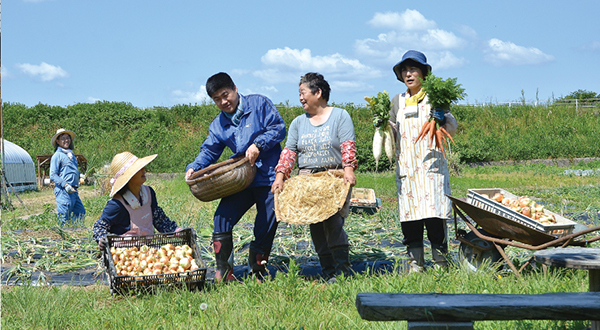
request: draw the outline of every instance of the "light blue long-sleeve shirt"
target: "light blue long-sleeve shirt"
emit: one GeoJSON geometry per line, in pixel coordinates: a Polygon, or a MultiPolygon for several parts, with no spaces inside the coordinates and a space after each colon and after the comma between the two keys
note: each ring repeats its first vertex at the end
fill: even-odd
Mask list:
{"type": "Polygon", "coordinates": [[[80,173],[78,169],[78,164],[75,155],[69,150],[72,155],[72,159],[65,153],[59,147],[51,158],[50,171],[50,179],[54,182],[56,187],[64,188],[67,183],[73,187],[78,187],[79,185],[80,173]]]}

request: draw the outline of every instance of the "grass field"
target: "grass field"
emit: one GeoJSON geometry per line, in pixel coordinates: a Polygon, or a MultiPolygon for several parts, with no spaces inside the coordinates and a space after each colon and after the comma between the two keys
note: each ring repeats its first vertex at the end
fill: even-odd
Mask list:
{"type": "MultiPolygon", "coordinates": [[[[430,268],[422,274],[407,274],[398,270],[379,274],[360,274],[350,278],[342,278],[333,286],[299,276],[299,264],[317,259],[310,243],[310,237],[306,227],[281,225],[276,238],[272,262],[282,262],[288,269],[287,273],[278,272],[274,280],[259,284],[250,279],[240,284],[207,286],[205,290],[198,292],[160,290],[152,295],[111,296],[107,286],[99,284],[85,287],[64,286],[46,287],[2,285],[2,329],[195,329],[221,328],[280,329],[406,329],[406,322],[368,322],[361,320],[354,305],[356,294],[361,292],[521,293],[532,294],[550,292],[588,291],[587,271],[554,269],[545,275],[537,268],[525,268],[520,279],[506,268],[485,267],[476,272],[456,263],[447,272],[430,268]]],[[[88,229],[100,214],[107,200],[108,196],[94,196],[93,185],[82,188],[82,197],[87,210],[87,218],[80,230],[61,230],[56,228],[53,195],[50,190],[20,194],[27,209],[14,199],[15,211],[2,211],[2,255],[3,271],[10,270],[13,277],[21,277],[26,284],[30,280],[33,268],[49,273],[71,272],[97,263],[97,254],[88,229]],[[36,253],[43,258],[32,258],[36,253]]],[[[518,195],[527,195],[546,203],[547,208],[589,226],[600,225],[600,176],[565,174],[567,169],[540,165],[463,168],[460,176],[451,177],[453,196],[464,197],[468,188],[502,188],[518,195]]],[[[352,260],[390,260],[400,264],[405,252],[397,218],[394,172],[380,173],[359,173],[357,187],[374,188],[384,207],[373,216],[352,214],[347,220],[346,229],[350,236],[352,260]]],[[[212,215],[217,203],[201,203],[192,196],[181,175],[167,181],[154,176],[147,183],[156,189],[159,203],[168,215],[182,226],[195,228],[199,235],[199,244],[208,248],[212,231],[212,215]]],[[[589,326],[589,322],[576,321],[570,322],[530,321],[490,322],[476,322],[476,329],[580,329],[589,326]]],[[[253,216],[252,210],[234,230],[237,265],[245,263],[253,216]]],[[[531,251],[508,247],[507,252],[513,262],[519,264],[530,257],[531,251]]],[[[456,254],[458,248],[453,229],[449,226],[450,251],[456,254]]],[[[581,170],[600,168],[600,161],[573,167],[581,170]]],[[[201,257],[213,268],[213,257],[207,248],[201,257]]]]}

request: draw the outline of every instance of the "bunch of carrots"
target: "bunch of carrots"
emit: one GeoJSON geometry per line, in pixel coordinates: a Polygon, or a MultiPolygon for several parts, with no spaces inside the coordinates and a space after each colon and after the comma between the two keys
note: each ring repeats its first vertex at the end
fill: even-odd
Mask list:
{"type": "MultiPolygon", "coordinates": [[[[460,84],[456,84],[457,78],[449,78],[444,80],[430,73],[425,80],[421,79],[422,87],[427,93],[430,105],[434,108],[448,109],[451,103],[464,98],[466,94],[460,84]]],[[[431,148],[435,141],[435,147],[441,150],[445,159],[446,157],[444,145],[448,146],[447,138],[453,143],[453,139],[447,131],[439,124],[438,120],[432,117],[423,125],[415,143],[419,142],[421,139],[429,137],[429,147],[431,148]]]]}
{"type": "Polygon", "coordinates": [[[450,139],[451,142],[454,143],[453,139],[449,133],[439,124],[438,120],[433,117],[423,125],[415,143],[419,142],[423,138],[428,137],[430,139],[429,144],[430,149],[433,145],[435,139],[435,147],[442,150],[443,155],[445,159],[446,157],[444,145],[445,144],[447,148],[447,139],[450,139]]]}

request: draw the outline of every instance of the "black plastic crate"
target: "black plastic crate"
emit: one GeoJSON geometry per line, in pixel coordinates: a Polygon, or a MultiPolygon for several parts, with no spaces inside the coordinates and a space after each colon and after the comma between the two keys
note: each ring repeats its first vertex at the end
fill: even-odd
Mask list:
{"type": "Polygon", "coordinates": [[[205,283],[207,270],[206,266],[201,257],[199,248],[196,241],[198,236],[193,228],[187,228],[177,232],[151,235],[133,236],[127,236],[107,235],[107,243],[103,251],[103,259],[109,279],[109,286],[112,293],[123,294],[127,292],[145,290],[149,291],[160,286],[186,288],[190,290],[198,289],[199,290],[203,288],[205,283]],[[110,250],[111,247],[123,248],[140,247],[144,245],[150,247],[159,248],[165,244],[182,245],[187,244],[192,250],[192,257],[199,268],[194,270],[180,273],[176,273],[155,275],[142,275],[138,276],[118,275],[112,257],[110,250]]]}

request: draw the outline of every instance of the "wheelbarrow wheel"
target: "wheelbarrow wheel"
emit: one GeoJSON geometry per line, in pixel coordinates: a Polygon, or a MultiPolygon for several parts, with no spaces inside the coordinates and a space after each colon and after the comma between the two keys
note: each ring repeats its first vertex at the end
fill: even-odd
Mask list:
{"type": "MultiPolygon", "coordinates": [[[[499,261],[503,258],[493,244],[493,243],[480,238],[472,231],[463,237],[471,244],[467,244],[462,241],[459,246],[459,260],[470,268],[475,271],[483,265],[493,266],[494,265],[500,265],[499,261]]],[[[482,230],[479,231],[485,235],[490,235],[482,230]]]]}

